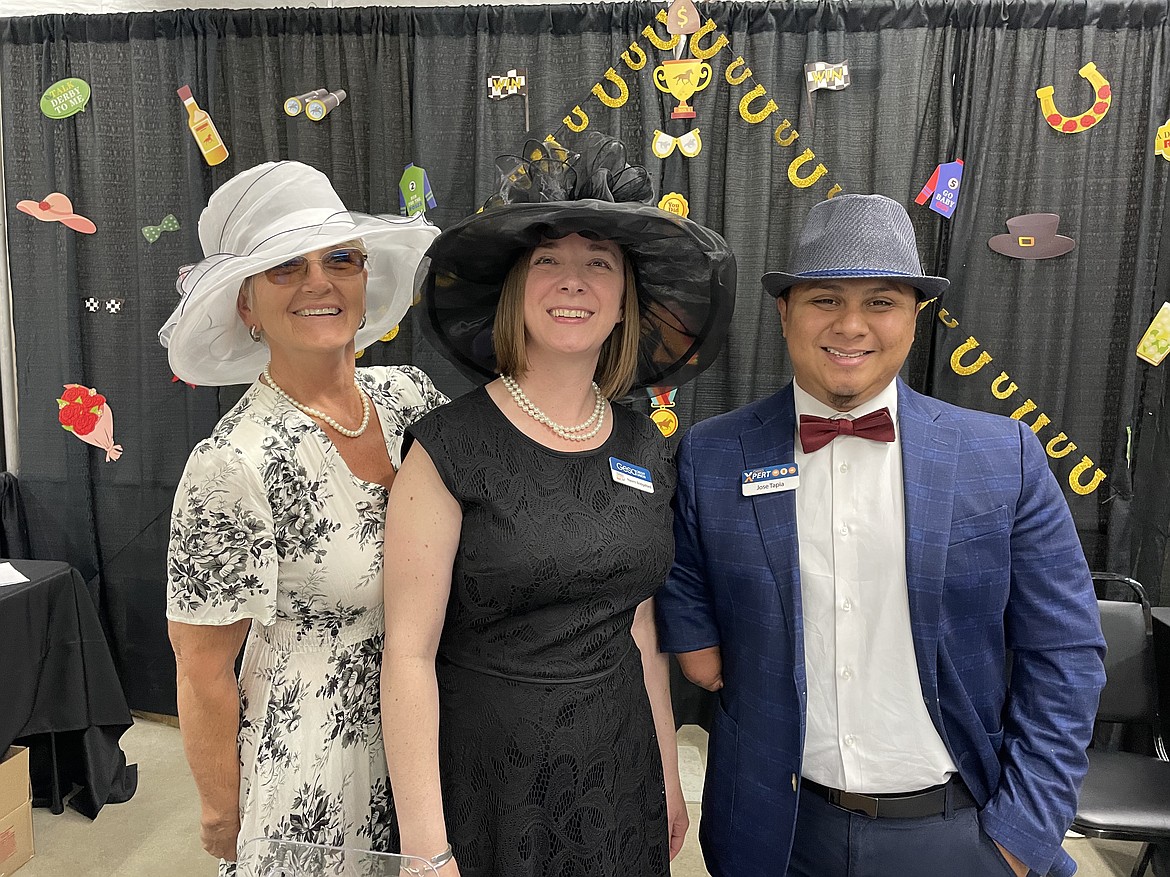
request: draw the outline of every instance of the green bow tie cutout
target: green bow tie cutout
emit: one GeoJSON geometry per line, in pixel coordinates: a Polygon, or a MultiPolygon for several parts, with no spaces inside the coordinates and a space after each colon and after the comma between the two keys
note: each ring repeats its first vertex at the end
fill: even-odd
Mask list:
{"type": "Polygon", "coordinates": [[[145,238],[151,243],[156,242],[164,231],[169,232],[177,231],[180,227],[179,222],[173,214],[167,214],[158,226],[146,226],[142,228],[142,232],[145,238]]]}

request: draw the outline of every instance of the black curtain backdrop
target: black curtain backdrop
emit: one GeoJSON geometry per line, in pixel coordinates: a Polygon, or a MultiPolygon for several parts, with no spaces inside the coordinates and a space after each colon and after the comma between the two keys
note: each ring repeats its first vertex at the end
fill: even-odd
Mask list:
{"type": "MultiPolygon", "coordinates": [[[[691,99],[698,115],[690,123],[669,118],[676,100],[654,87],[653,67],[674,55],[656,3],[572,6],[223,11],[0,19],[0,58],[8,222],[21,415],[21,480],[35,557],[69,560],[98,585],[131,706],[158,712],[174,711],[173,664],[164,629],[165,549],[172,495],[187,454],[243,391],[174,384],[155,333],[176,303],[175,271],[198,258],[197,218],[213,188],[238,171],[265,160],[298,159],[325,170],[348,206],[373,212],[398,212],[398,178],[409,161],[427,169],[438,205],[427,214],[442,228],[472,212],[497,185],[496,155],[518,151],[526,136],[569,135],[564,117],[619,136],[658,179],[660,191],[685,194],[693,218],[723,232],[739,257],[740,287],[731,337],[714,368],[678,392],[679,428],[771,393],[791,377],[773,302],[758,286],[763,271],[784,266],[806,210],[831,192],[881,192],[909,205],[927,270],[952,278],[952,290],[925,311],[905,377],[918,389],[966,406],[1023,417],[1054,450],[1076,449],[1049,462],[1063,485],[1092,567],[1137,574],[1157,596],[1165,556],[1170,448],[1164,375],[1132,355],[1139,336],[1170,290],[1170,247],[1161,247],[1169,162],[1154,153],[1154,133],[1170,116],[1167,2],[888,2],[704,3],[700,12],[712,26],[687,48],[710,54],[713,82],[691,99]],[[55,402],[66,382],[95,387],[107,397],[125,455],[116,463],[60,429],[55,402]],[[986,243],[1013,215],[1054,211],[1078,247],[1060,259],[1024,263],[992,252],[986,243]],[[1035,90],[1051,83],[1061,112],[1079,115],[1093,100],[1078,70],[1091,60],[1111,83],[1113,100],[1106,118],[1084,134],[1058,135],[1043,120],[1035,90]],[[187,83],[232,151],[226,163],[208,169],[194,146],[175,89],[187,83]],[[955,158],[966,162],[958,209],[949,221],[911,202],[939,163],[955,158]],[[99,227],[91,237],[23,215],[14,204],[61,190],[99,227]],[[86,112],[61,121],[43,117],[37,103],[48,85],[69,75],[87,80],[94,93],[86,112]],[[321,86],[346,89],[349,98],[321,124],[282,114],[283,99],[321,86]],[[523,97],[489,100],[485,80],[519,66],[528,68],[531,131],[525,135],[523,97]],[[843,91],[804,92],[803,65],[849,60],[852,84],[843,91]],[[657,159],[648,148],[655,128],[677,136],[697,127],[703,151],[657,159]],[[139,230],[170,212],[182,227],[149,244],[139,230]],[[120,314],[89,313],[81,302],[87,297],[125,299],[120,314]],[[1069,486],[1070,471],[1088,457],[1078,483],[1089,485],[1098,467],[1108,477],[1085,495],[1069,486]]],[[[372,346],[358,364],[415,362],[451,395],[469,388],[407,322],[394,342],[372,346]]]]}

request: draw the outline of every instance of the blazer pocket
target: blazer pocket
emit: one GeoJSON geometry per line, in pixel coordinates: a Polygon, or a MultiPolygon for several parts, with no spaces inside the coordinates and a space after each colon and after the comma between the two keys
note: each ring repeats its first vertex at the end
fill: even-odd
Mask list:
{"type": "Polygon", "coordinates": [[[1011,512],[1005,505],[1001,507],[952,522],[949,543],[951,547],[1006,530],[1011,526],[1011,512]]]}
{"type": "Polygon", "coordinates": [[[737,772],[738,748],[738,725],[724,710],[721,701],[717,698],[715,708],[702,808],[704,814],[710,814],[714,822],[729,827],[733,822],[733,813],[737,772]]]}

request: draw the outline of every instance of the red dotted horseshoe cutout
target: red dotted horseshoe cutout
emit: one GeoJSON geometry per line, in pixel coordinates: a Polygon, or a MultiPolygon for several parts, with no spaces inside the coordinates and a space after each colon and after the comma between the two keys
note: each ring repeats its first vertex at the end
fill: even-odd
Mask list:
{"type": "Polygon", "coordinates": [[[1077,116],[1069,117],[1062,114],[1056,109],[1053,99],[1054,87],[1050,85],[1039,88],[1036,93],[1040,101],[1042,111],[1049,126],[1060,133],[1073,134],[1085,131],[1099,122],[1107,113],[1110,107],[1112,97],[1110,84],[1098,70],[1093,62],[1089,62],[1077,72],[1093,86],[1095,98],[1092,107],[1077,116]]]}

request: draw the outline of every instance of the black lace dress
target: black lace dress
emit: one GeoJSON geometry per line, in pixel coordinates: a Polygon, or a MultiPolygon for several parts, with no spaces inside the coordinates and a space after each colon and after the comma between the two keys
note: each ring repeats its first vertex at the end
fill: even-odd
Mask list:
{"type": "Polygon", "coordinates": [[[546,448],[517,431],[482,388],[430,413],[408,430],[428,451],[447,487],[463,508],[463,523],[437,665],[440,708],[440,767],[448,832],[463,877],[665,877],[668,873],[668,841],[662,768],[639,653],[630,631],[636,605],[653,595],[667,574],[673,553],[670,506],[676,475],[667,445],[650,419],[614,405],[613,432],[603,446],[593,451],[563,452],[546,448]],[[617,483],[611,475],[611,457],[651,470],[653,493],[617,483]]]}

